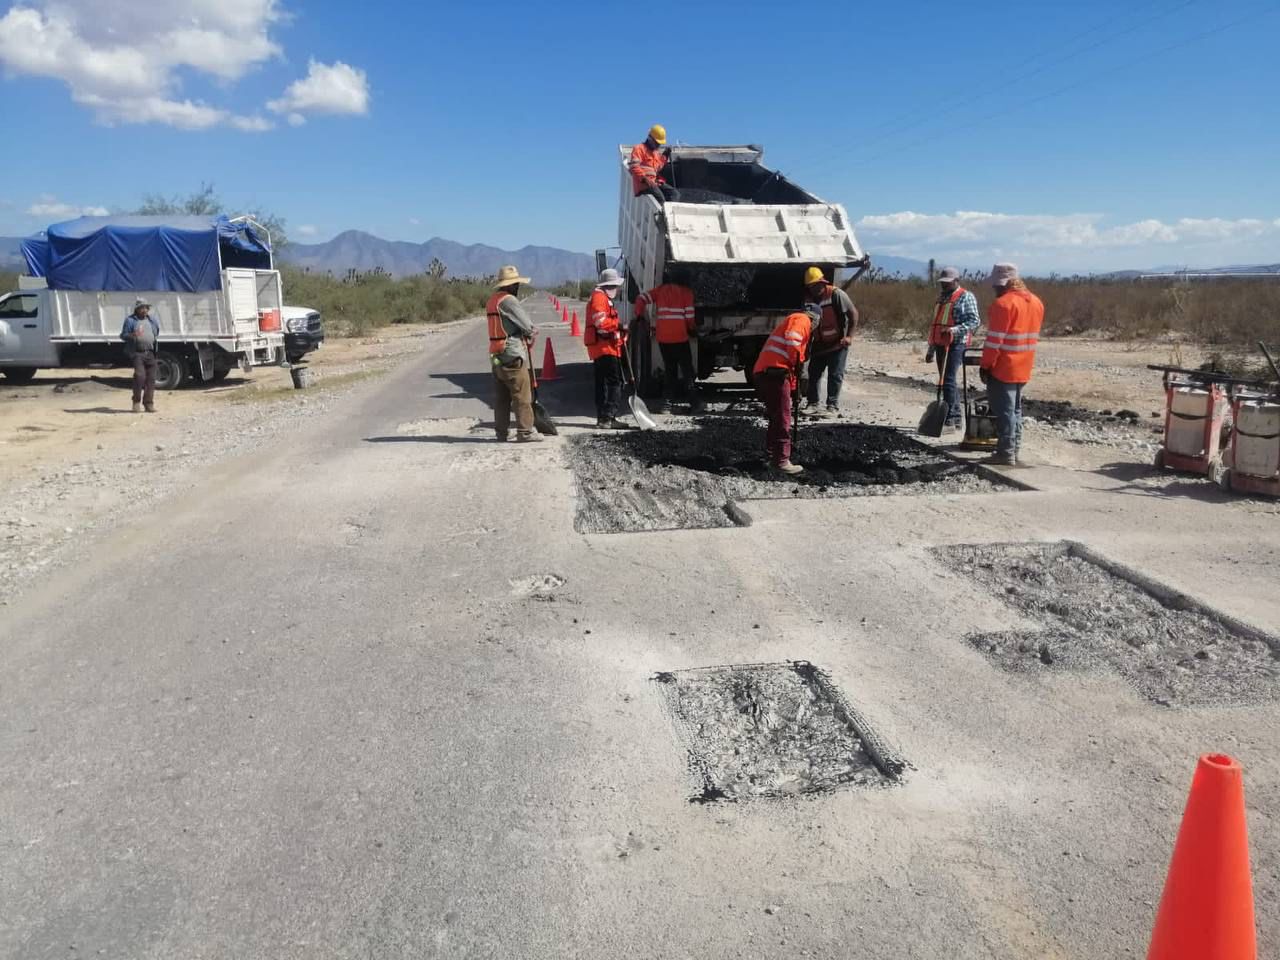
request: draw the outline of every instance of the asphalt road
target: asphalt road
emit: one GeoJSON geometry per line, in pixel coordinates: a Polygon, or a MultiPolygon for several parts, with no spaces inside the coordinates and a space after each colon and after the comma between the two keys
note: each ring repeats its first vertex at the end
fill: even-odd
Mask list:
{"type": "MultiPolygon", "coordinates": [[[[591,536],[573,533],[574,490],[559,441],[499,447],[477,422],[489,419],[482,328],[473,322],[432,341],[432,351],[356,392],[330,415],[269,450],[222,461],[182,494],[126,516],[77,563],[6,608],[0,630],[0,956],[17,958],[626,957],[1118,957],[1143,955],[1195,757],[1211,749],[1235,753],[1247,766],[1261,954],[1280,952],[1279,710],[1275,701],[1222,709],[1162,709],[1107,672],[1020,676],[1002,672],[961,640],[965,633],[1020,625],[1007,606],[941,565],[928,548],[942,543],[1074,537],[1266,629],[1280,624],[1280,554],[1277,518],[1044,474],[1041,493],[752,503],[750,528],[591,536]],[[651,678],[658,670],[795,658],[819,664],[911,765],[901,785],[740,804],[693,804],[684,756],[651,678]]],[[[569,436],[587,422],[581,346],[557,329],[554,342],[567,378],[543,389],[569,436]]]]}

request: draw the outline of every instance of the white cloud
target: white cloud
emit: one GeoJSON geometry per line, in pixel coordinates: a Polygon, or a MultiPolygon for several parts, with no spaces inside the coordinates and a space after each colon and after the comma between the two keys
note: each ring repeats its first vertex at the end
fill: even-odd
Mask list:
{"type": "Polygon", "coordinates": [[[318,234],[318,229],[315,225],[305,224],[296,228],[296,233],[301,236],[312,237],[318,234]]]}
{"type": "Polygon", "coordinates": [[[287,121],[290,126],[297,127],[304,125],[306,123],[306,119],[302,114],[295,112],[291,112],[286,117],[287,121]]]}
{"type": "Polygon", "coordinates": [[[288,115],[288,123],[297,126],[305,113],[364,114],[368,111],[369,94],[367,76],[364,71],[339,61],[329,65],[312,60],[309,64],[307,76],[289,85],[280,98],[268,102],[267,107],[274,112],[288,115]]]}
{"type": "Polygon", "coordinates": [[[61,201],[50,195],[42,195],[25,210],[28,216],[43,218],[54,221],[82,216],[105,216],[110,212],[106,207],[95,205],[79,206],[61,201]]]}
{"type": "MultiPolygon", "coordinates": [[[[224,107],[181,95],[182,77],[191,72],[227,86],[261,65],[283,54],[270,31],[286,17],[279,0],[117,0],[109,5],[100,0],[20,0],[0,18],[0,64],[9,74],[53,78],[66,83],[73,101],[90,109],[97,121],[106,125],[156,123],[194,131],[223,125],[249,133],[270,130],[275,124],[260,115],[239,115],[224,107]]],[[[341,63],[328,67],[313,63],[307,78],[290,86],[286,98],[298,87],[302,102],[310,92],[317,106],[288,108],[364,113],[368,96],[363,72],[341,63]],[[351,90],[344,102],[337,93],[348,73],[361,93],[360,108],[354,110],[351,90]],[[336,80],[322,71],[337,71],[336,80]]]]}
{"type": "Polygon", "coordinates": [[[414,217],[408,218],[408,223],[411,225],[417,226],[421,224],[421,219],[414,217]]]}
{"type": "Polygon", "coordinates": [[[1101,214],[1036,215],[965,211],[946,214],[924,214],[906,211],[865,217],[856,224],[860,241],[873,252],[961,262],[973,266],[1003,257],[1023,259],[1032,269],[1118,269],[1117,264],[1152,266],[1172,260],[1193,260],[1204,265],[1246,259],[1275,262],[1280,241],[1280,220],[1207,218],[1184,218],[1167,222],[1155,219],[1112,224],[1101,214]]]}

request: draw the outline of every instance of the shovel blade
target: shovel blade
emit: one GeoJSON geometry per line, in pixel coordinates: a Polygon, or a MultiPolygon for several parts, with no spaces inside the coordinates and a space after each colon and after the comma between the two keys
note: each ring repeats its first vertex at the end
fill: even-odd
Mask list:
{"type": "Polygon", "coordinates": [[[918,424],[918,434],[936,438],[941,436],[946,419],[949,412],[949,406],[945,400],[936,400],[927,407],[918,424]]]}
{"type": "Polygon", "coordinates": [[[629,400],[630,409],[637,424],[642,430],[652,430],[657,429],[657,424],[651,415],[647,407],[641,399],[633,393],[629,400]]]}
{"type": "Polygon", "coordinates": [[[535,430],[539,433],[545,435],[554,436],[558,435],[558,428],[554,421],[542,405],[538,402],[534,401],[533,406],[535,430]]]}

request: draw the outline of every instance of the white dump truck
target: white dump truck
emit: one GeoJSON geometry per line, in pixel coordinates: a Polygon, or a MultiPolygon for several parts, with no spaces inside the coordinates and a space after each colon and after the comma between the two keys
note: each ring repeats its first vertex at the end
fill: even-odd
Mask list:
{"type": "Polygon", "coordinates": [[[10,382],[29,382],[41,368],[126,364],[121,328],[138,297],[148,300],[161,329],[157,347],[157,388],[175,389],[190,379],[219,382],[234,368],[285,364],[286,353],[281,280],[273,266],[269,232],[248,217],[87,217],[50,226],[42,236],[22,242],[28,273],[19,279],[20,290],[0,295],[0,371],[10,382]]]}
{"type": "MultiPolygon", "coordinates": [[[[635,196],[627,161],[632,147],[620,146],[621,188],[619,219],[619,241],[627,285],[618,311],[631,329],[632,358],[640,391],[650,395],[659,389],[662,362],[648,317],[632,317],[632,303],[640,293],[667,281],[682,280],[694,290],[698,330],[694,348],[698,379],[710,377],[717,368],[742,369],[750,382],[751,369],[766,338],[781,317],[801,307],[804,301],[803,273],[808,266],[820,266],[831,280],[837,269],[866,269],[870,261],[858,244],[849,218],[842,205],[827,203],[762,164],[763,150],[757,146],[675,146],[663,176],[679,193],[679,198],[660,205],[650,194],[635,196]]],[[[600,269],[610,264],[607,250],[596,251],[600,269]]]]}

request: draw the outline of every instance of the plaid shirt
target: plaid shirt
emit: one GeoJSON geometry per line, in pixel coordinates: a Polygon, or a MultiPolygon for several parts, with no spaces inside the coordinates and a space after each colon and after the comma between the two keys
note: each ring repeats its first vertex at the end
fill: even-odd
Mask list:
{"type": "MultiPolygon", "coordinates": [[[[953,327],[953,345],[967,346],[972,334],[980,325],[981,319],[976,298],[972,292],[964,290],[961,296],[952,307],[951,315],[953,327]]],[[[944,303],[949,295],[940,298],[938,303],[944,303]]]]}

